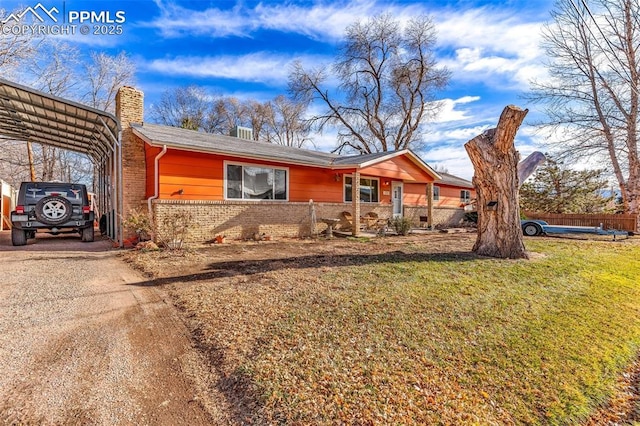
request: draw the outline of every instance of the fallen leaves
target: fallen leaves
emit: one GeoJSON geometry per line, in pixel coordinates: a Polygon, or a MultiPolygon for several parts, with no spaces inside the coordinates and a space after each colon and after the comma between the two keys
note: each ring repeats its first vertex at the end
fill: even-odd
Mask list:
{"type": "Polygon", "coordinates": [[[191,325],[202,349],[209,354],[212,364],[229,379],[221,385],[248,423],[301,424],[500,424],[571,423],[585,418],[594,403],[612,387],[613,377],[635,341],[640,341],[640,320],[633,315],[640,309],[640,285],[633,280],[639,271],[628,271],[609,280],[619,262],[627,267],[639,256],[637,245],[625,250],[580,242],[539,242],[535,249],[545,253],[533,262],[505,262],[477,258],[469,254],[474,236],[462,235],[432,236],[406,244],[406,240],[389,238],[379,242],[292,242],[259,247],[226,244],[204,249],[189,259],[148,261],[157,275],[177,275],[167,286],[191,325]],[[589,272],[596,262],[602,278],[589,272]]]}

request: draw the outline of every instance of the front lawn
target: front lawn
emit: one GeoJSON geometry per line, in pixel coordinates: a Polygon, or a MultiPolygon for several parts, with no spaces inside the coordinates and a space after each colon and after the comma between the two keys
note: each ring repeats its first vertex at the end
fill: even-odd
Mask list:
{"type": "MultiPolygon", "coordinates": [[[[276,256],[226,262],[205,261],[199,273],[153,282],[166,285],[193,326],[194,334],[224,379],[217,385],[235,405],[237,418],[254,423],[313,424],[574,424],[587,421],[597,410],[605,411],[609,401],[620,398],[621,378],[637,360],[640,347],[640,245],[637,240],[613,242],[548,239],[526,239],[527,249],[534,253],[532,260],[512,261],[479,258],[468,252],[475,236],[461,236],[455,248],[447,244],[434,251],[433,236],[377,242],[335,243],[345,249],[341,255],[330,245],[306,245],[304,249],[319,255],[276,256]]],[[[216,256],[216,247],[205,250],[206,256],[216,256]]],[[[631,395],[624,404],[635,404],[631,395]]]]}

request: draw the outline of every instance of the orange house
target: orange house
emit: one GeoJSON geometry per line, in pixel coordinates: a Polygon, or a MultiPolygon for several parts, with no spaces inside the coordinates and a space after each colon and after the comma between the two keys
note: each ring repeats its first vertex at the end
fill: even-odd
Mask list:
{"type": "Polygon", "coordinates": [[[434,188],[433,201],[435,207],[446,208],[463,208],[471,203],[476,197],[475,188],[471,182],[453,175],[443,172],[439,172],[441,180],[436,183],[434,188]]]}
{"type": "Polygon", "coordinates": [[[131,88],[122,88],[117,99],[117,111],[123,124],[123,171],[126,185],[139,186],[138,197],[133,187],[125,198],[125,213],[130,208],[147,207],[159,225],[175,211],[187,211],[194,222],[190,238],[197,241],[208,241],[219,235],[235,238],[246,238],[256,233],[277,236],[307,236],[325,229],[322,219],[339,218],[342,212],[349,211],[354,219],[353,233],[359,233],[358,218],[373,211],[381,218],[408,216],[418,224],[421,218],[434,218],[434,205],[447,186],[434,189],[434,182],[447,182],[411,150],[347,156],[283,146],[240,138],[141,122],[142,111],[128,113],[126,109],[134,105],[141,109],[141,93],[131,88]],[[140,166],[143,161],[144,173],[140,174],[140,166]]]}

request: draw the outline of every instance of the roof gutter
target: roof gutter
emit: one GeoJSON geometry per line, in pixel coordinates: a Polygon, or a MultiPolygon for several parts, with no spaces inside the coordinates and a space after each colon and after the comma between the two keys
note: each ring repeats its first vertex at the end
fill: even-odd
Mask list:
{"type": "Polygon", "coordinates": [[[159,197],[159,162],[160,158],[166,154],[167,150],[167,146],[163,145],[162,151],[155,157],[154,162],[154,195],[147,199],[148,207],[148,211],[149,217],[153,225],[152,201],[159,197]]]}

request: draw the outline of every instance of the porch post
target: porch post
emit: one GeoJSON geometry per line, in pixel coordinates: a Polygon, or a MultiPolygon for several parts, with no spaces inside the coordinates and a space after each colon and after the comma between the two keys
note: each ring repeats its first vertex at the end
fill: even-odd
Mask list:
{"type": "Polygon", "coordinates": [[[427,228],[432,230],[433,226],[433,189],[434,185],[433,182],[429,182],[426,189],[427,205],[427,228]]]}
{"type": "Polygon", "coordinates": [[[358,236],[360,231],[360,173],[357,171],[355,171],[352,176],[352,217],[353,221],[352,234],[354,236],[358,236]]]}

